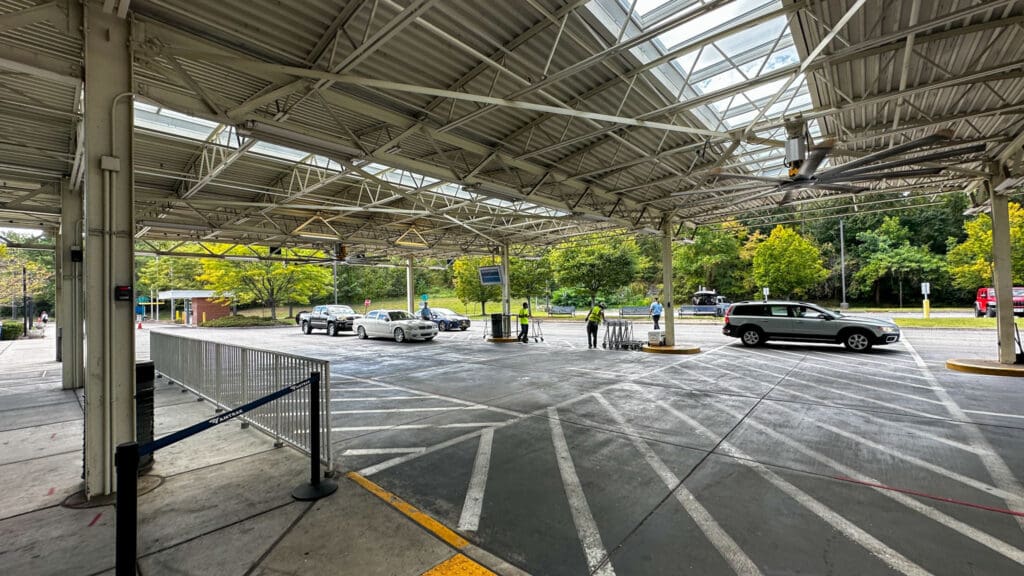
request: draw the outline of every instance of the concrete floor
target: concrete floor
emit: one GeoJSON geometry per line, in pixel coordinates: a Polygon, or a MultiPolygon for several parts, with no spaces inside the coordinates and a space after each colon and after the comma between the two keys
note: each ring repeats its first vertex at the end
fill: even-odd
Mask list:
{"type": "MultiPolygon", "coordinates": [[[[749,350],[721,334],[718,325],[688,324],[676,328],[681,340],[700,345],[705,353],[684,357],[586,349],[583,324],[546,323],[544,343],[485,344],[480,329],[442,334],[433,342],[396,344],[389,341],[301,334],[297,328],[189,331],[189,335],[331,359],[333,451],[339,470],[358,472],[461,534],[476,545],[532,574],[1015,574],[1024,573],[1024,401],[1020,380],[949,372],[941,366],[951,355],[995,356],[994,331],[905,330],[904,342],[857,355],[837,346],[781,344],[749,350]]],[[[401,573],[387,568],[388,554],[382,553],[379,567],[350,571],[341,559],[336,574],[401,573]]],[[[342,513],[318,519],[325,532],[345,527],[353,520],[342,513]]]]}

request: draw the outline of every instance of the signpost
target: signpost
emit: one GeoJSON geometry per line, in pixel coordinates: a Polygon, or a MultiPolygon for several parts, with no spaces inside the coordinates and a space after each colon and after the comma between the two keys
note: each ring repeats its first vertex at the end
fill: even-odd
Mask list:
{"type": "Polygon", "coordinates": [[[930,294],[930,282],[922,282],[921,287],[922,295],[924,296],[923,305],[923,317],[926,319],[930,318],[930,302],[928,297],[930,294]]]}
{"type": "Polygon", "coordinates": [[[763,287],[762,290],[764,301],[767,302],[768,298],[770,292],[768,287],[763,287]]]}

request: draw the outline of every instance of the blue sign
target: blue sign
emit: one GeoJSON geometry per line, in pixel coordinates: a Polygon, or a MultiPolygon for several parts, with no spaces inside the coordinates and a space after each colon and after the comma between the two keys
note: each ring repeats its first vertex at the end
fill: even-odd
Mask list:
{"type": "Polygon", "coordinates": [[[424,294],[421,294],[421,300],[426,301],[428,300],[428,296],[425,292],[424,294]]]}
{"type": "Polygon", "coordinates": [[[135,308],[135,313],[139,315],[144,314],[145,312],[145,307],[138,304],[135,308]]]}
{"type": "Polygon", "coordinates": [[[502,270],[501,266],[482,266],[478,268],[481,284],[486,285],[502,285],[502,270]]]}

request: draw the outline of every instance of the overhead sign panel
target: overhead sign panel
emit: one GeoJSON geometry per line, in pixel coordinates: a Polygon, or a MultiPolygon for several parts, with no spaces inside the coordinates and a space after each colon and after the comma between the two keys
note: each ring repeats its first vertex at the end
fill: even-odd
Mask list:
{"type": "Polygon", "coordinates": [[[482,266],[478,268],[481,284],[486,285],[502,285],[502,270],[501,266],[482,266]]]}

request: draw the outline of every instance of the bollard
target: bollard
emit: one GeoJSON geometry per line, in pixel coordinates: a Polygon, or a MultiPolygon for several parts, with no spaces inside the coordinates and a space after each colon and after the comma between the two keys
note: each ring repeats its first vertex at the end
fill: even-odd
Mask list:
{"type": "Polygon", "coordinates": [[[138,444],[133,442],[118,444],[115,454],[115,464],[117,477],[116,489],[115,576],[136,576],[137,540],[137,493],[139,454],[138,444]]]}
{"type": "Polygon", "coordinates": [[[317,372],[311,372],[309,385],[310,399],[310,483],[302,484],[295,488],[292,493],[293,498],[302,501],[309,501],[316,500],[329,495],[336,491],[338,486],[333,480],[322,478],[320,467],[320,380],[321,374],[317,372]]]}

